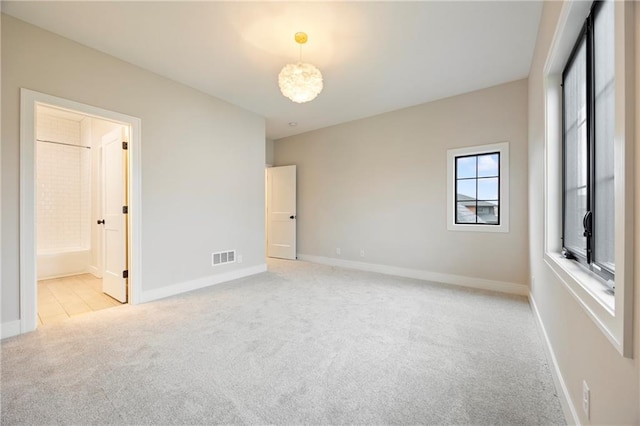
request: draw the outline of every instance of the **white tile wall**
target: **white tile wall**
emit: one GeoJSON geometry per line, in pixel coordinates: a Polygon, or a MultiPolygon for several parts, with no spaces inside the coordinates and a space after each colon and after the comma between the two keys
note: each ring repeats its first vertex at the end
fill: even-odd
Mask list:
{"type": "MultiPolygon", "coordinates": [[[[37,142],[37,252],[52,252],[90,248],[90,225],[91,187],[90,183],[91,151],[87,149],[41,142],[37,142]]],[[[40,109],[37,116],[37,139],[81,145],[80,130],[80,122],[55,116],[40,109]]]]}

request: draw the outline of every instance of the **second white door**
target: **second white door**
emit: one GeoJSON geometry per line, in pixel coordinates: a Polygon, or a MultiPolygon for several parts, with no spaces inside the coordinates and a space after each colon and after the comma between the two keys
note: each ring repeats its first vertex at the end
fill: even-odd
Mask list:
{"type": "Polygon", "coordinates": [[[296,259],[296,165],[291,166],[267,168],[267,256],[286,259],[296,259]]]}

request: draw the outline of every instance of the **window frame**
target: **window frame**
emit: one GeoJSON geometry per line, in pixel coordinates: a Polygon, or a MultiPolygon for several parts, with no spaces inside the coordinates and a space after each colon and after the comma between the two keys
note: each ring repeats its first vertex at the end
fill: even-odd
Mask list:
{"type": "MultiPolygon", "coordinates": [[[[634,185],[636,176],[634,148],[635,144],[635,113],[636,109],[635,76],[635,5],[631,2],[614,2],[615,82],[615,137],[614,141],[615,181],[615,240],[616,290],[615,295],[605,293],[601,278],[581,266],[575,261],[564,258],[561,253],[562,171],[562,122],[561,75],[576,39],[591,8],[591,4],[577,0],[570,0],[563,3],[559,18],[542,73],[544,81],[544,148],[543,235],[544,263],[586,315],[622,356],[632,359],[634,350],[633,322],[634,294],[634,242],[635,232],[634,185]]],[[[538,277],[531,276],[531,286],[535,288],[538,277]]]]}
{"type": "Polygon", "coordinates": [[[509,232],[509,142],[502,142],[492,144],[451,149],[447,150],[447,230],[452,231],[491,232],[509,232]],[[500,158],[498,179],[499,181],[499,191],[498,195],[499,205],[499,219],[498,224],[468,223],[457,223],[457,198],[456,194],[457,180],[456,172],[457,168],[456,159],[462,157],[477,156],[498,153],[500,158]]]}
{"type": "Polygon", "coordinates": [[[457,213],[454,219],[456,225],[468,224],[469,225],[481,225],[500,226],[501,211],[501,204],[500,193],[501,181],[500,170],[501,158],[500,151],[499,151],[480,154],[468,154],[455,156],[454,161],[454,165],[455,169],[454,174],[454,189],[456,208],[456,214],[457,212],[457,206],[460,201],[458,198],[458,182],[462,180],[475,180],[475,191],[476,195],[475,200],[475,212],[476,222],[459,222],[457,213]],[[498,155],[498,176],[478,176],[478,157],[487,155],[498,155]],[[497,200],[491,200],[479,199],[478,190],[479,179],[493,179],[498,178],[498,189],[497,200]],[[497,201],[498,211],[496,223],[482,223],[478,222],[479,207],[479,202],[488,202],[491,201],[497,201]],[[474,157],[476,161],[475,177],[463,178],[458,178],[458,158],[469,158],[474,157]]]}
{"type": "Polygon", "coordinates": [[[613,291],[615,287],[615,272],[605,265],[597,261],[595,256],[597,249],[596,239],[594,230],[595,220],[595,200],[596,196],[595,157],[596,142],[595,130],[596,122],[595,101],[595,62],[594,58],[595,50],[594,34],[595,30],[595,19],[602,9],[603,1],[594,1],[590,8],[588,16],[585,20],[562,71],[561,77],[562,149],[562,225],[561,229],[562,247],[562,253],[564,257],[575,260],[582,266],[603,280],[603,284],[613,291]],[[584,42],[585,47],[586,91],[586,173],[587,179],[586,186],[586,212],[583,226],[586,234],[588,229],[585,223],[588,215],[589,225],[589,231],[585,241],[584,254],[572,250],[565,245],[566,215],[566,204],[567,158],[565,99],[566,99],[564,87],[567,76],[574,64],[584,42]]]}

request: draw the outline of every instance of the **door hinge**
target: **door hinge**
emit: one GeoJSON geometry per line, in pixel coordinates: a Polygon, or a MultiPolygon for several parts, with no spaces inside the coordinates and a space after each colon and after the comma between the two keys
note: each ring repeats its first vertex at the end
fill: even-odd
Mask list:
{"type": "Polygon", "coordinates": [[[124,270],[122,274],[123,279],[129,278],[128,277],[128,270],[124,270]]]}
{"type": "Polygon", "coordinates": [[[128,206],[123,206],[122,209],[122,213],[124,214],[128,214],[128,206]]]}
{"type": "Polygon", "coordinates": [[[123,141],[122,144],[122,148],[123,150],[127,150],[128,148],[128,143],[125,141],[123,141]]]}

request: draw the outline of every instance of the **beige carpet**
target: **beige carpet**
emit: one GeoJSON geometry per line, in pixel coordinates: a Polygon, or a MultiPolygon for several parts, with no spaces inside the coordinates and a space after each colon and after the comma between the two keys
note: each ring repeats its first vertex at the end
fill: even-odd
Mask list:
{"type": "Polygon", "coordinates": [[[270,260],[269,272],[149,304],[117,307],[75,318],[2,342],[1,403],[1,424],[493,424],[561,424],[565,423],[530,308],[525,298],[462,289],[413,280],[311,264],[270,260]]]}

